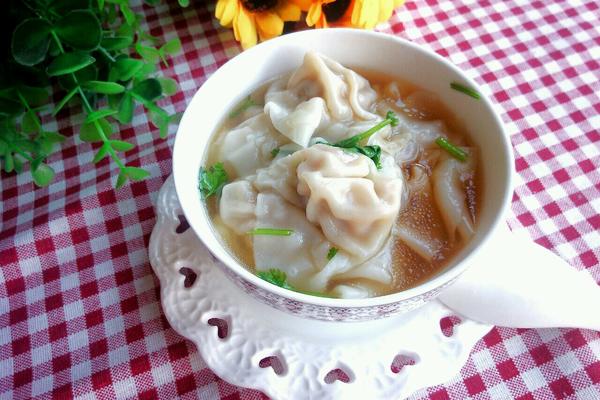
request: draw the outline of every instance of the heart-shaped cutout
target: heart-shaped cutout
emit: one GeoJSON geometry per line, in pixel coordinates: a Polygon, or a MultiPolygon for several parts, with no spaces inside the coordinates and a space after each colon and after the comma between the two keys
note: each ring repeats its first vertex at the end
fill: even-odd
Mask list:
{"type": "Polygon", "coordinates": [[[179,269],[179,273],[185,277],[184,282],[184,287],[186,288],[190,288],[195,282],[197,278],[197,273],[190,268],[186,267],[183,267],[179,269]]]}
{"type": "Polygon", "coordinates": [[[323,381],[327,384],[332,384],[337,381],[341,381],[343,383],[350,383],[351,381],[350,374],[340,368],[337,368],[332,370],[327,373],[323,381]]]}
{"type": "Polygon", "coordinates": [[[175,231],[177,234],[181,234],[188,230],[190,227],[190,226],[187,220],[184,215],[178,215],[178,218],[180,222],[175,231]]]}
{"type": "Polygon", "coordinates": [[[458,325],[463,321],[457,316],[451,315],[453,316],[448,316],[441,319],[440,320],[440,328],[444,336],[449,337],[451,337],[454,333],[454,327],[458,325]]]}
{"type": "Polygon", "coordinates": [[[415,365],[418,360],[417,357],[401,353],[401,354],[396,355],[392,362],[390,366],[392,372],[396,374],[400,373],[404,367],[409,366],[415,365]]]}
{"type": "Polygon", "coordinates": [[[211,318],[206,322],[211,326],[216,326],[217,328],[217,335],[220,339],[224,339],[228,336],[229,326],[228,322],[224,319],[220,318],[211,318]]]}
{"type": "Polygon", "coordinates": [[[259,362],[259,368],[266,368],[271,367],[276,375],[280,376],[285,374],[286,368],[284,363],[279,356],[274,355],[263,358],[259,362]]]}

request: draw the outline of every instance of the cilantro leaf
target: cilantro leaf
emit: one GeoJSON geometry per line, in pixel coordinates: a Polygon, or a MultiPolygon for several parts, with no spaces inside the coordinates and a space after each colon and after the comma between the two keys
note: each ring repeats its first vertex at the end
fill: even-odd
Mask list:
{"type": "Polygon", "coordinates": [[[273,269],[273,268],[266,271],[258,271],[257,276],[266,281],[274,285],[290,290],[296,290],[292,286],[287,283],[287,277],[286,273],[278,269],[273,269]]]}
{"type": "Polygon", "coordinates": [[[229,178],[227,173],[224,168],[222,163],[216,163],[216,164],[207,169],[203,168],[200,169],[199,184],[199,189],[203,198],[205,199],[212,195],[217,194],[221,189],[227,182],[229,178]]]}
{"type": "Polygon", "coordinates": [[[309,291],[301,290],[295,288],[287,282],[287,277],[286,273],[278,269],[272,268],[265,271],[261,271],[257,272],[257,276],[262,279],[274,285],[281,287],[285,289],[312,296],[328,298],[332,298],[333,297],[324,293],[309,291]]]}
{"type": "Polygon", "coordinates": [[[381,129],[388,125],[395,126],[400,122],[394,112],[388,111],[385,119],[366,131],[335,143],[319,142],[325,144],[335,147],[342,148],[350,152],[359,153],[364,155],[372,160],[377,168],[378,169],[382,169],[381,160],[381,148],[377,145],[373,145],[361,146],[360,143],[368,138],[381,129]]]}
{"type": "Polygon", "coordinates": [[[327,255],[327,259],[329,260],[333,259],[338,252],[338,249],[334,247],[331,247],[328,252],[327,255]]]}

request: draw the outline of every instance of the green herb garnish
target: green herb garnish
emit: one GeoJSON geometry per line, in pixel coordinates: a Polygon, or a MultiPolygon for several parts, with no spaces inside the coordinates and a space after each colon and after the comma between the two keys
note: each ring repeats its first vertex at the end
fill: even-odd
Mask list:
{"type": "Polygon", "coordinates": [[[327,259],[329,260],[333,259],[338,252],[338,249],[334,247],[331,247],[328,252],[327,255],[327,259]]]}
{"type": "Polygon", "coordinates": [[[278,269],[270,269],[266,271],[258,271],[257,276],[266,281],[277,286],[290,290],[296,290],[292,286],[287,283],[287,277],[286,273],[278,269]]]}
{"type": "Polygon", "coordinates": [[[272,268],[265,271],[261,271],[257,272],[257,276],[262,279],[272,284],[286,289],[305,294],[318,297],[331,298],[333,297],[323,293],[316,292],[300,290],[295,288],[287,282],[287,277],[286,273],[278,269],[272,268]]]}
{"type": "Polygon", "coordinates": [[[436,144],[455,158],[462,162],[466,161],[468,155],[465,151],[453,144],[449,142],[446,138],[442,137],[438,137],[435,141],[436,144]]]}
{"type": "Polygon", "coordinates": [[[242,114],[245,111],[252,106],[257,104],[252,100],[253,99],[249,96],[241,102],[228,116],[229,119],[235,118],[242,114]]]}
{"type": "Polygon", "coordinates": [[[211,166],[208,170],[204,168],[200,168],[199,185],[199,189],[204,199],[219,192],[223,186],[227,183],[228,179],[228,175],[224,168],[222,163],[216,163],[215,165],[211,166]]]}
{"type": "Polygon", "coordinates": [[[394,126],[398,125],[399,121],[397,117],[393,111],[388,111],[385,119],[366,131],[351,137],[338,142],[334,144],[334,146],[344,148],[350,148],[359,146],[359,143],[367,139],[381,129],[388,125],[394,126]]]}
{"type": "Polygon", "coordinates": [[[267,228],[256,228],[252,230],[247,232],[247,234],[252,235],[260,235],[281,236],[290,236],[294,231],[289,229],[267,228]]]}
{"type": "Polygon", "coordinates": [[[277,156],[280,152],[280,148],[275,148],[271,150],[271,154],[273,158],[276,158],[277,156]]]}
{"type": "Polygon", "coordinates": [[[475,99],[480,99],[481,95],[477,91],[473,89],[456,82],[453,82],[449,84],[451,88],[467,95],[475,99]]]}
{"type": "Polygon", "coordinates": [[[366,140],[378,131],[388,125],[397,126],[399,121],[394,112],[388,111],[385,119],[366,131],[333,144],[325,142],[318,142],[332,146],[342,148],[350,152],[359,153],[364,155],[372,160],[377,168],[378,169],[382,168],[380,159],[381,157],[381,150],[380,146],[376,145],[361,146],[360,143],[365,140],[366,140]]]}

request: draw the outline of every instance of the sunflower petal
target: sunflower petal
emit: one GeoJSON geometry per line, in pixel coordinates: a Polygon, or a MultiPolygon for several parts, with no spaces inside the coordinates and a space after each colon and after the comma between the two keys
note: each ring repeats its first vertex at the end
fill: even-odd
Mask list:
{"type": "Polygon", "coordinates": [[[230,26],[238,10],[238,0],[220,0],[217,4],[216,10],[215,14],[219,21],[222,26],[230,26]]]}
{"type": "Polygon", "coordinates": [[[361,22],[363,27],[367,29],[371,29],[374,28],[378,21],[379,13],[379,1],[369,2],[363,1],[362,14],[361,22]]]}
{"type": "Polygon", "coordinates": [[[394,0],[381,0],[378,19],[378,22],[382,22],[386,21],[391,17],[394,7],[394,0]]]}
{"type": "Polygon", "coordinates": [[[317,23],[321,17],[322,11],[322,7],[320,3],[315,3],[310,6],[306,18],[306,22],[308,26],[313,26],[317,24],[317,23]]]}
{"type": "Polygon", "coordinates": [[[284,21],[296,21],[300,20],[301,16],[301,8],[297,5],[290,2],[285,2],[277,7],[275,11],[280,17],[284,21]]]}
{"type": "Polygon", "coordinates": [[[298,6],[299,6],[302,11],[308,11],[311,6],[313,3],[313,1],[311,0],[290,0],[290,1],[298,6]]]}
{"type": "Polygon", "coordinates": [[[268,36],[272,37],[277,36],[282,34],[284,24],[282,20],[276,13],[266,11],[264,12],[255,13],[255,20],[259,30],[268,36]]]}
{"type": "Polygon", "coordinates": [[[237,40],[241,42],[243,48],[246,49],[256,45],[257,41],[257,34],[255,22],[254,17],[243,8],[245,7],[239,7],[239,11],[235,18],[233,23],[234,31],[235,36],[237,40]]]}

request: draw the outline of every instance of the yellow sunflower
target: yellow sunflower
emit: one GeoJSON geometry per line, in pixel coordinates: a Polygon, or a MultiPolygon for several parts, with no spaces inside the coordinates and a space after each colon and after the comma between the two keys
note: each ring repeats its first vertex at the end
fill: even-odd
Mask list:
{"type": "Polygon", "coordinates": [[[352,0],[304,0],[302,4],[300,4],[302,10],[307,12],[306,20],[307,26],[314,26],[317,28],[326,28],[330,26],[351,26],[351,12],[350,14],[352,0]]]}
{"type": "Polygon", "coordinates": [[[391,17],[394,8],[401,6],[404,2],[404,0],[354,0],[353,2],[351,22],[353,26],[366,29],[372,29],[378,24],[387,20],[391,17]]]}
{"type": "Polygon", "coordinates": [[[318,28],[325,28],[329,26],[347,26],[366,29],[371,29],[379,23],[386,21],[391,17],[394,8],[403,4],[405,0],[303,0],[297,3],[303,11],[307,12],[306,22],[308,26],[314,26],[318,28]]]}
{"type": "Polygon", "coordinates": [[[215,14],[221,25],[225,27],[233,27],[235,39],[240,42],[243,48],[246,49],[255,45],[259,39],[262,41],[281,35],[283,31],[284,22],[291,21],[298,21],[301,16],[301,7],[297,4],[304,0],[218,0],[215,14]]]}

